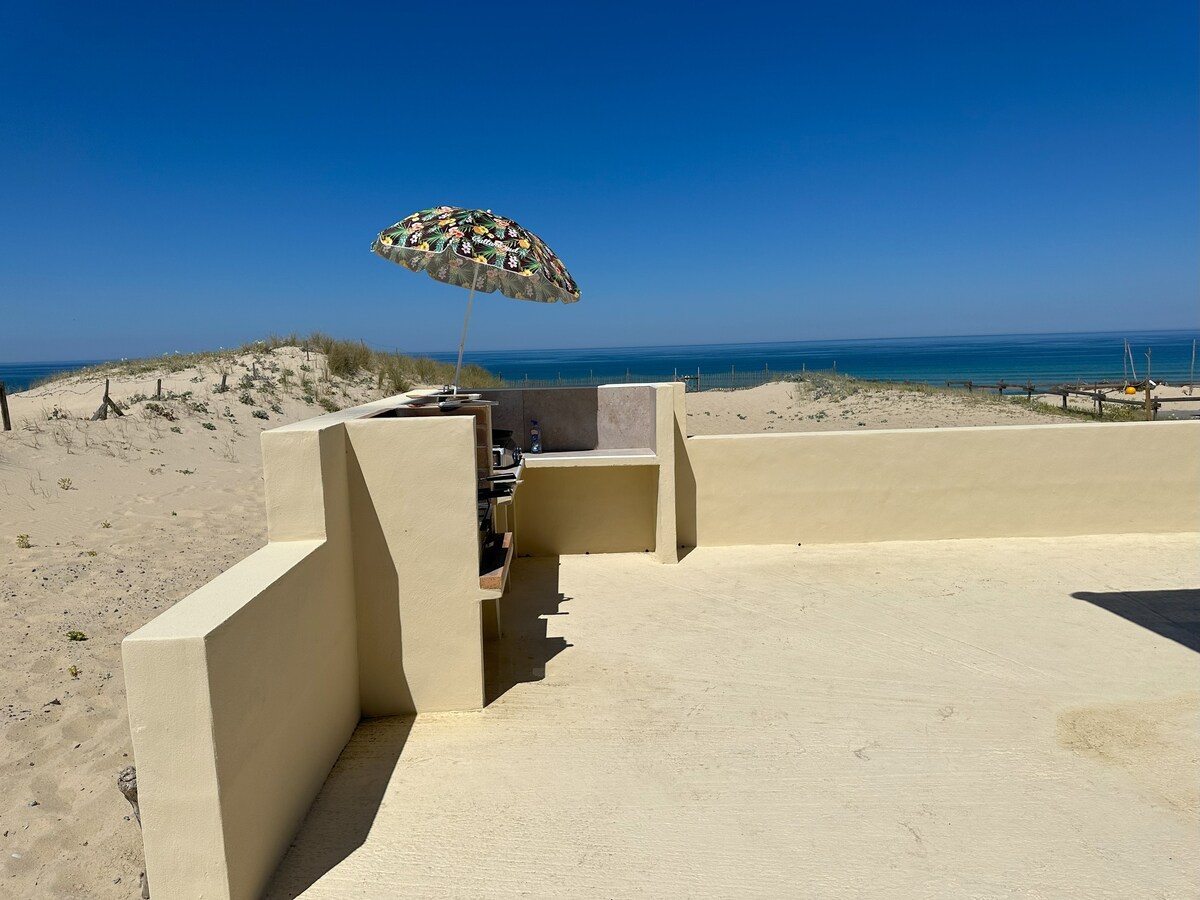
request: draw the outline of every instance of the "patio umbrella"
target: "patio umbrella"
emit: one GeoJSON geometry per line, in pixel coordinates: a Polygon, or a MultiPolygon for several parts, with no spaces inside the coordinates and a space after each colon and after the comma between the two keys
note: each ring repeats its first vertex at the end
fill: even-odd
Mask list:
{"type": "Polygon", "coordinates": [[[563,264],[542,240],[513,221],[488,211],[442,206],[416,212],[379,233],[371,248],[373,252],[415,272],[425,271],[433,279],[471,289],[455,373],[454,391],[457,395],[466,336],[475,290],[492,293],[497,290],[507,297],[532,301],[572,303],[580,299],[579,289],[563,264]]]}

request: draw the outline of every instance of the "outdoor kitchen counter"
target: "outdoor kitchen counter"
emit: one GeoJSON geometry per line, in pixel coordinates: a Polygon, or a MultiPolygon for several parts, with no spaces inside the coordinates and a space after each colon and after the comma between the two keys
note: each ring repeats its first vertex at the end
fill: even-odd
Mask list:
{"type": "Polygon", "coordinates": [[[538,454],[527,453],[522,456],[522,465],[532,468],[636,466],[648,466],[660,464],[657,455],[650,448],[637,448],[635,449],[615,449],[542,453],[538,454]]]}

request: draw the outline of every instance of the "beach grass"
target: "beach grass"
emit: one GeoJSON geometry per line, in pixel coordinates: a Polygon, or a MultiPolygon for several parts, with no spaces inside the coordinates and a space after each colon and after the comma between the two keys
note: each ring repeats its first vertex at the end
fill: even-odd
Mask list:
{"type": "MultiPolygon", "coordinates": [[[[35,387],[77,377],[130,377],[159,372],[169,374],[195,367],[231,374],[236,361],[248,355],[267,354],[287,346],[323,354],[325,375],[346,378],[373,378],[381,391],[402,392],[416,385],[443,385],[453,382],[455,365],[427,358],[371,349],[364,342],[335,338],[321,332],[314,332],[306,336],[291,333],[284,336],[276,335],[238,347],[211,351],[166,354],[161,356],[121,360],[53,374],[36,382],[35,387]]],[[[493,387],[500,383],[490,371],[474,365],[464,365],[459,382],[465,387],[493,387]]]]}
{"type": "MultiPolygon", "coordinates": [[[[1001,395],[987,391],[970,392],[954,387],[944,387],[921,382],[866,380],[823,370],[816,370],[797,375],[782,376],[779,380],[793,383],[796,399],[815,400],[826,399],[837,404],[855,395],[870,392],[893,391],[922,394],[933,397],[953,397],[970,403],[1012,405],[1016,404],[1037,412],[1073,420],[1096,420],[1096,414],[1089,408],[1068,405],[1064,410],[1060,404],[1018,395],[1001,395]]],[[[1142,421],[1145,417],[1143,409],[1139,406],[1110,403],[1103,413],[1103,421],[1142,421]]]]}

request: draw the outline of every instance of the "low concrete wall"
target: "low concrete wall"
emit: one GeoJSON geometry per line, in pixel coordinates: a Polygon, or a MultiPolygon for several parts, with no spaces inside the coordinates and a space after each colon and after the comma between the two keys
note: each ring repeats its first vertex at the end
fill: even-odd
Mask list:
{"type": "Polygon", "coordinates": [[[688,546],[811,542],[815,543],[1200,530],[1200,422],[1057,425],[773,435],[702,436],[680,441],[676,477],[679,541],[688,546]]]}
{"type": "Polygon", "coordinates": [[[148,877],[157,895],[250,898],[260,894],[361,715],[344,426],[335,424],[265,433],[263,439],[270,543],[126,638],[122,650],[133,744],[137,764],[148,877]]]}
{"type": "Polygon", "coordinates": [[[521,555],[542,556],[590,553],[654,551],[656,547],[659,466],[615,466],[610,467],[526,469],[516,497],[516,545],[521,555]]]}
{"type": "Polygon", "coordinates": [[[653,452],[653,464],[628,465],[629,460],[616,460],[609,466],[597,460],[574,467],[541,468],[530,458],[515,496],[517,551],[523,555],[540,556],[584,553],[653,551],[662,563],[678,563],[676,524],[676,464],[679,424],[686,417],[683,383],[606,385],[597,389],[597,450],[637,449],[653,452]]]}
{"type": "Polygon", "coordinates": [[[363,715],[376,716],[482,707],[484,697],[476,499],[474,419],[468,415],[436,418],[386,419],[347,422],[348,468],[363,715]]]}
{"type": "Polygon", "coordinates": [[[265,432],[262,438],[269,544],[126,638],[122,649],[143,820],[148,879],[157,897],[253,898],[260,895],[363,712],[369,715],[480,707],[484,700],[475,508],[476,484],[473,417],[363,419],[395,405],[385,401],[265,432]]]}
{"type": "Polygon", "coordinates": [[[334,550],[322,540],[274,543],[250,556],[125,640],[123,657],[134,750],[137,763],[148,877],[156,896],[184,896],[171,889],[186,886],[194,897],[247,898],[259,896],[359,719],[355,615],[334,550]]]}

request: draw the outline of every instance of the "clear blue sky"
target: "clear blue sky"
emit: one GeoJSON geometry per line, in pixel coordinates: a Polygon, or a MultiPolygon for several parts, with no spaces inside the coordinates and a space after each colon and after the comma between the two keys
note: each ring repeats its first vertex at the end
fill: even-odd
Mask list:
{"type": "Polygon", "coordinates": [[[582,303],[552,307],[484,295],[477,303],[468,348],[489,349],[1186,327],[1199,324],[1197,10],[1194,1],[1119,2],[680,4],[610,2],[458,3],[6,3],[0,21],[0,361],[120,356],[236,344],[272,333],[315,329],[412,351],[455,348],[467,294],[369,255],[373,234],[412,211],[439,203],[494,209],[543,236],[582,286],[582,303]]]}

